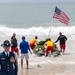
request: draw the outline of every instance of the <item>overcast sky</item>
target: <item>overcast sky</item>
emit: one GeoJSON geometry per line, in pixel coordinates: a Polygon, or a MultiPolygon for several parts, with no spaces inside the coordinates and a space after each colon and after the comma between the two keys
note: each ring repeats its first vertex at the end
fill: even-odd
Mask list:
{"type": "Polygon", "coordinates": [[[0,3],[52,3],[50,2],[57,3],[59,2],[64,3],[62,2],[67,3],[65,2],[69,3],[68,2],[74,3],[75,1],[75,0],[0,0],[0,3]]]}

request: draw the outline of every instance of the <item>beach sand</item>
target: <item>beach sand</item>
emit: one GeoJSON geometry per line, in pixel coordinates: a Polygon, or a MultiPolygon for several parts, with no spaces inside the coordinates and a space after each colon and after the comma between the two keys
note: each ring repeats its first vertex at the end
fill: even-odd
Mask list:
{"type": "MultiPolygon", "coordinates": [[[[54,58],[50,58],[50,60],[51,60],[55,63],[51,63],[51,62],[47,64],[41,64],[33,65],[29,65],[29,69],[26,69],[26,65],[24,63],[24,67],[22,69],[20,63],[19,65],[19,70],[18,75],[75,75],[75,67],[75,61],[72,60],[74,59],[71,59],[70,58],[69,54],[68,56],[64,55],[66,56],[62,56],[54,58]],[[59,61],[60,58],[62,58],[62,61],[59,61]],[[70,60],[73,61],[74,62],[74,63],[71,63],[70,60]],[[67,59],[68,57],[69,59],[67,59]]],[[[71,58],[73,57],[71,55],[71,58]]]]}
{"type": "Polygon", "coordinates": [[[56,65],[50,64],[46,64],[44,65],[40,65],[40,67],[37,66],[39,65],[35,66],[30,66],[29,70],[28,68],[27,70],[24,66],[24,68],[20,68],[20,64],[19,67],[19,74],[17,75],[75,75],[75,65],[71,65],[61,64],[54,64],[56,65]]]}

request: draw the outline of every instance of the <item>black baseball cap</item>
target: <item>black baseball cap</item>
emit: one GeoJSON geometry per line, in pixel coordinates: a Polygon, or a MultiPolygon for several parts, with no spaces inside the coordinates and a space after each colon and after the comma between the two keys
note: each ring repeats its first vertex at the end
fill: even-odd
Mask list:
{"type": "Polygon", "coordinates": [[[1,46],[6,47],[10,47],[11,46],[9,41],[7,40],[5,40],[1,46]]]}

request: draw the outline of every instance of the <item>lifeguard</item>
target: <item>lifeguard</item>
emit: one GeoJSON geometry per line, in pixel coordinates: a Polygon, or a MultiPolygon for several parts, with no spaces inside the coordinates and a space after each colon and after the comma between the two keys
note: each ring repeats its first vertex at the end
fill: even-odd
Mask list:
{"type": "Polygon", "coordinates": [[[46,56],[49,52],[50,50],[52,55],[54,51],[54,45],[50,38],[49,38],[45,44],[43,45],[46,46],[47,46],[45,53],[45,58],[46,56]]]}
{"type": "Polygon", "coordinates": [[[35,38],[31,39],[30,42],[30,47],[33,51],[36,45],[37,45],[37,41],[38,37],[36,35],[35,38]]]}

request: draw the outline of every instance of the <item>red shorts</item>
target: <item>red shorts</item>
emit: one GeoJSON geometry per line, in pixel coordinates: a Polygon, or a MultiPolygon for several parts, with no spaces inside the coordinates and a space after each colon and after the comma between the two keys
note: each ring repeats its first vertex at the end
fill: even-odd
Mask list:
{"type": "Polygon", "coordinates": [[[65,50],[66,45],[64,44],[60,44],[60,49],[63,50],[61,49],[65,50]]]}
{"type": "Polygon", "coordinates": [[[16,46],[15,48],[11,48],[11,52],[14,52],[18,53],[18,48],[16,46]]]}
{"type": "Polygon", "coordinates": [[[34,44],[30,44],[30,48],[33,50],[35,47],[35,45],[34,44]]]}
{"type": "Polygon", "coordinates": [[[54,51],[54,50],[53,46],[48,46],[46,49],[46,53],[47,55],[50,49],[51,53],[55,52],[54,51]]]}

